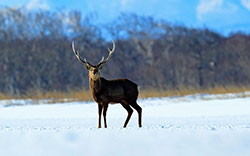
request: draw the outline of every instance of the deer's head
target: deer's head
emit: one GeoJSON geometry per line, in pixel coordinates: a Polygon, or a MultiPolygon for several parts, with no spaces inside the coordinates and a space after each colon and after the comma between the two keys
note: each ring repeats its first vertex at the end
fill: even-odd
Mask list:
{"type": "Polygon", "coordinates": [[[89,77],[94,80],[96,80],[100,78],[100,71],[103,67],[104,65],[110,58],[114,52],[115,50],[115,45],[114,41],[112,41],[113,45],[113,47],[111,51],[108,47],[109,53],[109,54],[107,58],[105,60],[103,56],[101,60],[97,65],[93,65],[89,63],[86,59],[87,58],[82,59],[79,54],[79,50],[76,51],[74,47],[74,42],[72,42],[72,49],[75,55],[79,61],[83,63],[84,67],[89,71],[89,77]]]}

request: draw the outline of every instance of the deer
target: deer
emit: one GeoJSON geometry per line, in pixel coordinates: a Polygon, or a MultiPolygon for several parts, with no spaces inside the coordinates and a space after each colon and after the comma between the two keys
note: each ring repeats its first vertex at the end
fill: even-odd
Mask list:
{"type": "Polygon", "coordinates": [[[101,61],[96,65],[93,65],[88,62],[86,58],[82,59],[79,54],[79,50],[76,51],[74,45],[74,41],[72,41],[72,49],[76,57],[83,65],[88,71],[89,73],[89,85],[90,91],[94,100],[98,105],[98,128],[101,128],[101,117],[103,112],[104,126],[104,128],[107,128],[106,114],[108,107],[109,104],[114,104],[119,103],[126,109],[128,114],[124,124],[123,127],[125,129],[131,117],[133,112],[133,107],[138,113],[138,127],[142,127],[141,121],[142,119],[142,108],[137,104],[137,100],[139,93],[138,89],[138,85],[130,80],[126,79],[119,79],[107,80],[104,78],[100,76],[100,72],[104,66],[104,64],[108,62],[115,50],[115,43],[116,42],[112,41],[113,45],[113,47],[111,51],[108,47],[109,54],[107,58],[102,57],[101,61]]]}

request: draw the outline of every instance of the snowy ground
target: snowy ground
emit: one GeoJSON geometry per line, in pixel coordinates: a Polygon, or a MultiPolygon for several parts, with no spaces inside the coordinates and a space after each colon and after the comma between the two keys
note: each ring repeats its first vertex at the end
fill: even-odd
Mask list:
{"type": "Polygon", "coordinates": [[[224,155],[229,156],[250,156],[250,98],[231,95],[211,96],[213,95],[192,95],[194,96],[163,98],[158,98],[139,100],[138,102],[143,108],[143,128],[137,128],[137,114],[135,110],[126,130],[121,128],[126,117],[127,113],[121,105],[110,105],[107,116],[108,125],[108,129],[97,129],[97,105],[93,102],[86,103],[82,102],[50,104],[33,104],[42,102],[27,100],[14,100],[0,101],[0,156],[91,156],[95,155],[110,156],[154,156],[165,155],[174,156],[178,155],[191,156],[220,156],[224,155]]]}

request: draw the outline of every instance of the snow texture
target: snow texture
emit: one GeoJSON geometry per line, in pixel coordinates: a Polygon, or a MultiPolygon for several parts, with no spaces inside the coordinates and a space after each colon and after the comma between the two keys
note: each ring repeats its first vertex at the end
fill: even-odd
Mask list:
{"type": "Polygon", "coordinates": [[[97,105],[93,102],[80,102],[49,104],[41,104],[42,102],[30,100],[4,100],[0,101],[0,156],[101,156],[139,156],[137,155],[146,156],[205,156],[250,156],[250,98],[242,96],[228,95],[215,96],[211,95],[195,95],[183,97],[160,98],[142,99],[138,101],[139,105],[143,108],[143,127],[138,129],[137,120],[137,113],[135,110],[126,130],[122,128],[127,115],[126,110],[120,105],[110,105],[108,109],[107,116],[108,128],[97,129],[97,105]]]}

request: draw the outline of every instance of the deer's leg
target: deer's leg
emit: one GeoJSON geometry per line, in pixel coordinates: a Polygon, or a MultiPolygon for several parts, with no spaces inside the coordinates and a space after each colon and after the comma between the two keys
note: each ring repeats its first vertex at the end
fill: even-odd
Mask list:
{"type": "Polygon", "coordinates": [[[108,104],[103,104],[103,113],[104,123],[104,127],[107,128],[106,115],[107,110],[108,106],[108,104]]]}
{"type": "Polygon", "coordinates": [[[141,118],[142,114],[142,108],[135,102],[132,104],[131,105],[138,113],[138,123],[139,127],[142,127],[141,121],[142,119],[141,120],[142,116],[141,118]]]}
{"type": "Polygon", "coordinates": [[[123,103],[122,102],[122,106],[127,110],[128,114],[127,118],[124,124],[123,128],[127,128],[126,127],[130,119],[133,112],[132,108],[127,104],[123,103]]]}
{"type": "Polygon", "coordinates": [[[98,124],[98,128],[101,128],[101,119],[102,109],[102,105],[100,104],[98,104],[98,113],[99,117],[98,124]]]}

